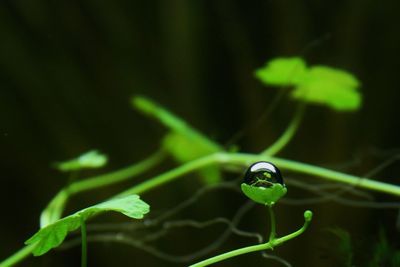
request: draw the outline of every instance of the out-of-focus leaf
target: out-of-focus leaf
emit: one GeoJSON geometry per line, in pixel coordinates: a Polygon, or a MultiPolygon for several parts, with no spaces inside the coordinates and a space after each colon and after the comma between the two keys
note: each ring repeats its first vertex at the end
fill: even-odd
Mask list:
{"type": "Polygon", "coordinates": [[[100,153],[96,150],[92,150],[90,151],[85,153],[74,159],[72,159],[67,161],[56,163],[55,165],[58,170],[65,172],[74,171],[87,168],[98,168],[102,167],[107,163],[108,159],[106,155],[100,153]]]}
{"type": "Polygon", "coordinates": [[[259,69],[255,72],[256,77],[264,83],[268,85],[283,86],[295,85],[299,83],[304,77],[307,71],[307,68],[305,63],[301,58],[297,57],[293,57],[289,58],[277,58],[270,61],[263,67],[259,69]]]}
{"type": "Polygon", "coordinates": [[[400,266],[400,252],[394,244],[390,244],[387,238],[384,227],[380,227],[379,232],[379,239],[374,246],[372,255],[372,259],[369,262],[369,267],[386,266],[391,267],[395,267],[400,266]]]}
{"type": "Polygon", "coordinates": [[[296,99],[310,103],[325,105],[330,107],[338,111],[350,111],[357,110],[361,104],[361,95],[358,90],[359,82],[354,76],[347,72],[341,70],[323,66],[316,66],[311,68],[305,77],[292,92],[291,96],[296,99]]]}
{"type": "MultiPolygon", "coordinates": [[[[132,105],[140,111],[149,116],[156,119],[164,125],[170,130],[163,140],[163,146],[174,158],[178,163],[185,163],[192,160],[224,150],[221,146],[193,128],[180,118],[163,107],[146,98],[137,96],[132,99],[132,105]]],[[[210,166],[200,170],[200,173],[206,183],[215,183],[220,181],[220,173],[217,166],[210,166]]]]}
{"type": "Polygon", "coordinates": [[[362,101],[362,97],[359,90],[360,83],[355,76],[346,71],[325,66],[315,66],[307,69],[305,62],[300,58],[294,56],[289,58],[278,58],[270,60],[265,67],[256,71],[256,75],[265,85],[280,86],[295,86],[290,96],[297,100],[312,104],[325,105],[337,111],[354,111],[360,108],[362,101]]]}
{"type": "Polygon", "coordinates": [[[328,229],[328,231],[335,235],[338,239],[338,243],[336,247],[338,253],[341,260],[344,265],[343,266],[349,267],[353,266],[352,261],[353,263],[353,250],[351,238],[350,233],[345,230],[341,228],[337,227],[336,228],[332,228],[328,229]]]}
{"type": "Polygon", "coordinates": [[[36,245],[33,251],[33,255],[38,256],[42,255],[61,244],[69,232],[75,230],[81,226],[81,222],[86,220],[91,217],[100,213],[108,211],[113,211],[121,213],[131,218],[137,219],[141,219],[145,214],[149,212],[150,206],[140,199],[138,195],[131,195],[123,197],[112,199],[81,210],[69,216],[63,218],[41,229],[24,243],[27,245],[36,245]]]}
{"type": "MultiPolygon", "coordinates": [[[[204,140],[197,138],[197,136],[181,134],[176,132],[169,132],[163,140],[163,147],[174,157],[176,161],[183,163],[205,156],[218,152],[220,149],[219,147],[208,142],[201,142],[204,140]]],[[[216,183],[220,181],[220,174],[218,166],[210,166],[199,170],[203,178],[207,183],[212,184],[216,183]]]]}

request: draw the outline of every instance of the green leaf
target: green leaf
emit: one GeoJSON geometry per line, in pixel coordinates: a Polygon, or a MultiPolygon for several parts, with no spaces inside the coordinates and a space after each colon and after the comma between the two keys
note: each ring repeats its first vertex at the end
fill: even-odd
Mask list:
{"type": "MultiPolygon", "coordinates": [[[[132,99],[132,105],[137,109],[147,115],[157,120],[164,125],[170,130],[163,140],[163,146],[174,158],[178,163],[185,163],[192,160],[218,152],[224,150],[221,146],[190,126],[183,120],[160,105],[159,105],[147,98],[137,96],[132,99]]],[[[200,173],[204,181],[208,184],[213,184],[219,182],[221,178],[220,172],[217,166],[210,166],[200,170],[200,173]]]]}
{"type": "Polygon", "coordinates": [[[290,58],[278,58],[271,60],[262,68],[256,70],[255,74],[257,78],[267,85],[284,86],[297,85],[303,78],[307,71],[306,63],[302,59],[298,57],[292,57],[290,58]]]}
{"type": "Polygon", "coordinates": [[[287,189],[284,185],[277,183],[276,183],[269,187],[262,187],[249,185],[245,183],[241,183],[241,189],[244,194],[249,198],[254,201],[260,204],[271,206],[272,206],[281,198],[287,193],[287,189]]]}
{"type": "Polygon", "coordinates": [[[85,221],[91,217],[100,213],[108,211],[113,211],[121,213],[131,218],[137,219],[141,219],[145,214],[149,212],[150,206],[140,199],[138,195],[130,195],[124,197],[112,199],[90,207],[86,208],[71,215],[63,218],[39,230],[39,231],[24,243],[27,245],[35,245],[33,252],[33,256],[39,256],[44,254],[49,251],[49,250],[58,246],[63,242],[68,233],[75,230],[81,226],[81,218],[85,221]]]}
{"type": "MultiPolygon", "coordinates": [[[[198,158],[212,154],[220,151],[220,148],[208,142],[203,142],[203,139],[199,139],[198,136],[192,135],[182,134],[175,132],[169,132],[163,140],[163,146],[174,158],[177,162],[184,163],[194,160],[198,158]]],[[[200,173],[208,185],[209,184],[214,184],[220,181],[220,174],[218,166],[209,166],[200,170],[200,173]]]]}
{"type": "Polygon", "coordinates": [[[180,135],[184,136],[192,141],[201,143],[201,145],[210,148],[214,151],[221,151],[222,149],[219,144],[216,143],[189,125],[182,119],[177,116],[160,105],[145,97],[135,96],[131,102],[133,107],[134,107],[141,112],[157,120],[166,127],[172,132],[180,135]]]}
{"type": "Polygon", "coordinates": [[[400,252],[397,248],[395,243],[390,243],[385,232],[385,228],[381,226],[379,229],[379,237],[378,241],[374,244],[373,249],[372,257],[369,261],[369,265],[367,266],[373,267],[382,266],[395,267],[400,266],[400,252]]]}
{"type": "Polygon", "coordinates": [[[338,111],[354,111],[360,108],[362,100],[361,94],[358,90],[360,84],[356,77],[346,71],[325,66],[314,66],[308,69],[305,63],[300,57],[292,57],[288,58],[276,58],[269,61],[266,66],[256,71],[256,77],[260,79],[265,85],[284,86],[296,86],[290,96],[297,100],[313,104],[324,105],[338,111]]]}
{"type": "Polygon", "coordinates": [[[106,155],[100,153],[96,150],[92,150],[90,151],[85,153],[74,159],[58,163],[56,163],[56,168],[61,171],[65,172],[74,171],[86,168],[98,168],[103,166],[107,163],[108,159],[106,155]]]}
{"type": "Polygon", "coordinates": [[[353,266],[352,260],[353,262],[353,251],[351,237],[349,233],[345,230],[341,228],[335,227],[337,228],[329,228],[328,231],[335,235],[338,239],[338,244],[335,246],[338,253],[338,255],[343,263],[343,267],[344,266],[350,267],[353,266]]]}
{"type": "Polygon", "coordinates": [[[358,109],[361,104],[361,95],[358,89],[360,83],[354,76],[347,72],[337,69],[324,66],[316,66],[311,68],[303,80],[299,82],[298,86],[294,90],[291,95],[294,98],[305,102],[317,104],[325,105],[338,111],[353,111],[358,109]]]}

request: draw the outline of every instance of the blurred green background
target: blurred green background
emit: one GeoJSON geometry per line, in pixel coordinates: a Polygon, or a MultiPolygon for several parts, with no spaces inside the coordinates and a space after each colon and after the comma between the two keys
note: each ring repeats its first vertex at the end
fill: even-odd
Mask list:
{"type": "MultiPolygon", "coordinates": [[[[4,258],[21,247],[24,241],[37,230],[39,214],[46,204],[66,182],[66,178],[51,168],[51,162],[69,159],[95,147],[110,156],[110,163],[103,171],[114,170],[146,157],[158,148],[164,129],[131,109],[129,102],[131,96],[139,94],[150,97],[169,108],[216,141],[226,144],[233,135],[259,119],[279,92],[274,88],[266,88],[254,78],[253,72],[272,57],[300,55],[310,64],[322,64],[349,70],[361,80],[364,98],[362,110],[355,113],[337,113],[321,107],[309,107],[302,128],[282,156],[362,175],[398,153],[400,145],[399,110],[399,61],[400,41],[399,22],[400,2],[387,0],[379,2],[368,0],[334,1],[277,0],[251,1],[186,1],[180,0],[158,1],[82,1],[67,0],[54,1],[6,0],[0,2],[0,97],[1,199],[2,207],[0,258],[4,258]],[[355,160],[360,163],[347,169],[340,163],[351,163],[355,160]]],[[[338,226],[350,232],[352,238],[360,243],[353,254],[372,253],[380,227],[384,229],[394,250],[398,247],[399,233],[396,227],[397,209],[386,210],[348,207],[331,203],[317,205],[279,208],[277,220],[282,233],[291,231],[301,224],[303,210],[308,207],[315,209],[315,219],[309,232],[275,251],[296,266],[339,266],[336,245],[326,246],[336,240],[323,229],[338,226]]],[[[186,264],[169,263],[136,249],[118,244],[94,244],[89,246],[89,266],[182,266],[186,264]]],[[[249,131],[237,143],[244,152],[260,152],[283,131],[294,112],[294,102],[283,100],[257,128],[249,131]]],[[[212,234],[220,233],[221,228],[206,234],[185,229],[168,239],[162,240],[159,245],[176,254],[188,253],[213,240],[212,234]]],[[[159,211],[166,210],[191,194],[192,184],[184,180],[142,196],[159,211]]],[[[193,216],[210,213],[209,217],[227,214],[231,215],[244,200],[238,195],[221,193],[210,198],[218,203],[200,202],[193,216]],[[211,211],[205,208],[213,204],[211,211]]],[[[70,250],[58,252],[24,262],[20,266],[79,266],[79,246],[70,250]]],[[[128,183],[78,197],[69,204],[69,212],[104,199],[124,188],[128,183]]],[[[217,266],[283,266],[276,262],[263,259],[256,253],[217,266]]],[[[256,208],[251,213],[247,230],[266,231],[264,211],[256,208]]],[[[392,164],[373,178],[392,183],[399,183],[399,164],[392,164]]],[[[225,251],[255,240],[231,239],[220,251],[225,251]]],[[[309,193],[294,189],[291,197],[309,197],[309,193]]],[[[395,197],[373,194],[377,200],[397,201],[395,197]]],[[[364,265],[367,259],[355,256],[364,265]]],[[[81,176],[87,176],[98,172],[86,172],[81,176]]],[[[173,164],[166,163],[164,170],[173,164]]]]}

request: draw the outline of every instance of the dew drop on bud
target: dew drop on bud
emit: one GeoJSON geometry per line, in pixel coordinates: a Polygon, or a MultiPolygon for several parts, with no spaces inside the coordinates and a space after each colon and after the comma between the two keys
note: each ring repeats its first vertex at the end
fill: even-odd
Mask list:
{"type": "Polygon", "coordinates": [[[244,183],[253,186],[258,187],[262,187],[267,188],[272,186],[273,184],[278,183],[284,185],[283,179],[281,174],[278,168],[273,164],[269,162],[261,161],[253,164],[248,168],[244,177],[244,183]]]}

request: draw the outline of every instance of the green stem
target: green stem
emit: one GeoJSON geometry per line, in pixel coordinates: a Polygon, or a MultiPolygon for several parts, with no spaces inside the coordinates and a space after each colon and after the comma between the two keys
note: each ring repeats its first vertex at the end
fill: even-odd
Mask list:
{"type": "Polygon", "coordinates": [[[13,266],[22,261],[29,256],[30,256],[36,245],[36,244],[32,245],[29,245],[24,247],[10,256],[5,260],[1,262],[0,263],[0,267],[8,267],[13,266]]]}
{"type": "Polygon", "coordinates": [[[81,221],[81,250],[81,267],[87,267],[87,237],[86,224],[84,219],[81,215],[80,219],[81,221]]]}
{"type": "Polygon", "coordinates": [[[173,180],[186,174],[201,168],[209,165],[218,163],[220,161],[224,160],[226,154],[222,153],[217,153],[211,155],[200,158],[189,162],[171,170],[163,173],[146,181],[135,186],[117,195],[118,196],[123,196],[131,194],[139,194],[150,190],[158,187],[173,180]]]}
{"type": "Polygon", "coordinates": [[[305,221],[302,227],[297,231],[283,237],[270,240],[266,243],[257,245],[250,246],[238,249],[218,255],[210,258],[189,266],[190,267],[203,267],[234,257],[244,254],[263,250],[272,249],[277,246],[282,244],[287,241],[296,237],[304,232],[308,227],[311,221],[312,217],[312,212],[307,210],[304,214],[305,221]]]}
{"type": "MultiPolygon", "coordinates": [[[[257,161],[264,160],[273,162],[282,169],[318,177],[324,179],[351,185],[357,187],[390,194],[396,196],[400,196],[400,186],[395,185],[343,173],[308,164],[271,156],[239,153],[224,153],[220,152],[194,160],[139,184],[118,195],[125,195],[133,193],[143,193],[148,191],[173,180],[183,175],[212,164],[220,164],[225,167],[232,165],[236,166],[239,165],[245,167],[257,161]]],[[[11,266],[2,264],[10,262],[14,264],[20,261],[33,250],[32,246],[27,246],[0,263],[0,267],[11,266]]],[[[74,192],[81,192],[89,188],[87,185],[83,186],[75,186],[74,192]]],[[[99,184],[93,183],[93,188],[99,184]]]]}
{"type": "Polygon", "coordinates": [[[102,175],[97,176],[89,178],[83,179],[70,185],[67,189],[71,194],[75,194],[90,190],[124,181],[140,174],[150,169],[159,163],[165,158],[165,152],[160,150],[155,153],[148,158],[123,169],[102,175]]]}
{"type": "Polygon", "coordinates": [[[298,236],[304,232],[308,227],[309,226],[312,219],[313,213],[310,211],[308,210],[304,212],[304,221],[305,219],[303,226],[298,230],[292,233],[274,240],[274,245],[277,246],[281,244],[298,236]]]}
{"type": "Polygon", "coordinates": [[[63,189],[52,199],[48,205],[42,212],[40,216],[40,227],[42,228],[58,220],[62,215],[62,213],[67,202],[68,198],[69,195],[67,190],[63,189]]]}
{"type": "Polygon", "coordinates": [[[272,206],[267,206],[269,212],[270,218],[270,232],[269,241],[271,241],[275,239],[276,233],[276,227],[275,216],[273,211],[272,206]]]}
{"type": "MultiPolygon", "coordinates": [[[[165,153],[160,150],[148,158],[138,163],[114,172],[77,181],[64,188],[51,200],[46,208],[42,212],[40,220],[41,221],[40,226],[42,228],[56,221],[61,218],[65,205],[70,197],[75,194],[109,185],[115,183],[124,181],[140,174],[150,169],[156,165],[165,157],[165,153]]],[[[34,245],[30,245],[24,247],[1,262],[0,263],[0,267],[6,267],[15,265],[31,254],[34,248],[34,245]]]]}
{"type": "Polygon", "coordinates": [[[207,156],[194,160],[139,184],[129,189],[118,195],[138,194],[146,192],[159,186],[174,180],[183,175],[212,164],[220,164],[224,166],[231,165],[239,165],[245,167],[257,161],[265,160],[273,162],[281,169],[305,174],[336,182],[339,182],[357,187],[376,191],[386,193],[397,196],[400,196],[400,186],[395,185],[373,180],[363,177],[356,176],[335,171],[313,165],[276,157],[261,155],[238,153],[222,153],[222,152],[207,156]]]}
{"type": "Polygon", "coordinates": [[[160,150],[152,155],[148,158],[142,161],[117,171],[93,177],[80,180],[72,183],[60,191],[50,202],[41,215],[41,228],[56,221],[61,217],[63,211],[67,201],[72,195],[102,187],[124,181],[140,174],[150,169],[156,165],[165,157],[165,153],[160,150]]]}
{"type": "Polygon", "coordinates": [[[301,103],[295,115],[288,126],[285,131],[274,143],[261,153],[261,154],[270,156],[275,155],[281,151],[290,141],[293,137],[297,131],[299,127],[304,116],[305,108],[305,104],[301,103]]]}
{"type": "Polygon", "coordinates": [[[305,174],[323,179],[346,184],[365,189],[386,193],[397,196],[400,196],[400,186],[370,179],[363,177],[347,174],[332,170],[304,163],[272,156],[258,155],[238,153],[230,154],[227,161],[231,164],[248,166],[250,164],[257,161],[264,160],[273,162],[281,169],[305,174]]]}
{"type": "Polygon", "coordinates": [[[256,245],[246,247],[238,249],[218,255],[213,257],[197,263],[189,266],[190,267],[201,267],[210,265],[224,260],[244,254],[263,250],[272,249],[273,247],[274,246],[270,243],[272,242],[267,242],[267,243],[256,245]]]}

